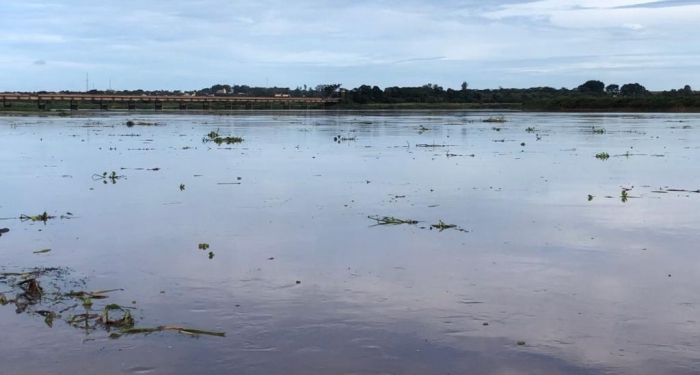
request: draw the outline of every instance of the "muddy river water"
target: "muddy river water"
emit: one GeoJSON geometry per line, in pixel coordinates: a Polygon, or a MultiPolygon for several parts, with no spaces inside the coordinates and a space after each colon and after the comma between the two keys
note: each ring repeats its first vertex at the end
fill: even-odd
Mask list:
{"type": "MultiPolygon", "coordinates": [[[[86,329],[68,323],[76,300],[33,302],[38,305],[24,311],[12,302],[0,307],[0,373],[5,374],[483,374],[690,374],[700,372],[700,193],[700,116],[667,114],[546,114],[504,113],[507,122],[482,122],[501,113],[458,112],[358,113],[291,112],[242,114],[222,116],[129,114],[88,117],[0,117],[0,228],[10,229],[0,236],[0,273],[21,273],[34,268],[61,267],[60,279],[42,281],[46,294],[50,287],[90,291],[115,289],[107,299],[94,299],[92,309],[99,312],[108,304],[128,306],[137,327],[175,326],[226,332],[225,338],[166,331],[109,338],[118,329],[96,326],[86,329]],[[244,138],[244,142],[218,145],[205,139],[211,131],[244,138]],[[382,225],[368,217],[416,220],[418,224],[382,225]],[[21,215],[35,216],[44,212],[55,218],[44,221],[20,220],[21,215]],[[51,325],[37,310],[57,314],[51,325]],[[457,228],[431,228],[441,222],[457,228]],[[114,171],[119,178],[100,178],[114,171]]],[[[17,288],[6,279],[0,290],[11,300],[17,288]]]]}

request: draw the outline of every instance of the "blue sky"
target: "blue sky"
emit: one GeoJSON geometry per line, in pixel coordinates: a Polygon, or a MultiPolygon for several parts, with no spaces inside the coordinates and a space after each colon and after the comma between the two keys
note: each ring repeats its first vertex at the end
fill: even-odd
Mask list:
{"type": "Polygon", "coordinates": [[[196,89],[219,83],[293,87],[323,83],[340,83],[349,88],[365,84],[382,86],[435,84],[456,88],[465,80],[473,88],[522,87],[540,86],[573,87],[591,78],[609,83],[638,82],[653,90],[679,88],[687,84],[700,89],[700,45],[696,23],[700,18],[700,0],[367,0],[345,1],[319,0],[258,0],[254,1],[216,0],[78,0],[68,1],[25,0],[5,2],[0,10],[0,91],[85,90],[85,72],[90,73],[90,88],[108,89],[110,78],[114,89],[196,89]]]}

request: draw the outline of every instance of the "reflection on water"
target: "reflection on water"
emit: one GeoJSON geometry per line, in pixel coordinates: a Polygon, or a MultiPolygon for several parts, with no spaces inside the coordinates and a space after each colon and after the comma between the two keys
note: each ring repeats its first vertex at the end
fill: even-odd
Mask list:
{"type": "Polygon", "coordinates": [[[91,290],[125,289],[111,294],[109,302],[133,307],[138,326],[176,325],[227,332],[227,337],[189,337],[171,332],[108,339],[106,332],[81,332],[57,320],[49,329],[43,320],[1,306],[3,374],[146,373],[270,374],[621,373],[694,373],[698,367],[700,255],[698,251],[700,165],[696,162],[700,139],[699,115],[610,115],[508,114],[509,123],[495,125],[481,122],[492,113],[353,113],[314,115],[291,113],[223,116],[150,116],[78,118],[0,118],[0,219],[2,268],[3,273],[37,267],[66,267],[91,290]],[[219,135],[245,138],[241,144],[201,142],[207,134],[218,129],[219,135]],[[70,220],[22,221],[18,217],[45,212],[56,217],[71,212],[70,220]],[[419,224],[379,225],[367,216],[417,220],[419,224]],[[124,126],[128,119],[145,120],[162,126],[124,126]],[[463,230],[430,228],[439,222],[456,225],[463,230]],[[603,151],[611,156],[606,161],[594,157],[603,151]]]}

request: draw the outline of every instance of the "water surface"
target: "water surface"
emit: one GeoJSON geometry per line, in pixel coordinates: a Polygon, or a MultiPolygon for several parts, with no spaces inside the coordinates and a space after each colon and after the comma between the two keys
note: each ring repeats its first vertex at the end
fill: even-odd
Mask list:
{"type": "Polygon", "coordinates": [[[700,366],[698,347],[700,336],[700,254],[697,250],[700,230],[700,193],[674,191],[700,189],[699,115],[507,114],[508,123],[482,123],[489,113],[327,113],[281,112],[256,115],[209,116],[129,115],[87,118],[0,118],[0,218],[0,226],[11,230],[0,237],[1,272],[13,272],[33,267],[67,267],[71,278],[84,281],[88,290],[124,288],[95,303],[95,309],[111,302],[133,307],[138,326],[176,325],[227,332],[225,338],[202,336],[195,338],[173,332],[110,338],[104,330],[84,332],[58,320],[49,329],[40,317],[16,313],[12,305],[0,307],[2,374],[192,374],[531,374],[620,373],[624,374],[695,373],[700,366]],[[242,136],[245,143],[219,146],[201,139],[217,128],[220,135],[242,136]],[[418,225],[378,226],[367,216],[389,216],[420,221],[418,225]],[[15,219],[45,211],[52,215],[73,214],[72,218],[36,223],[15,219]],[[92,176],[113,171],[126,177],[106,184],[92,176]],[[458,226],[466,231],[429,229],[440,221],[458,226]],[[127,120],[154,122],[161,126],[124,126],[127,120]],[[594,158],[603,151],[611,156],[607,161],[594,158]],[[198,250],[198,243],[209,243],[209,251],[198,250]],[[32,253],[50,247],[50,254],[32,253]]]}

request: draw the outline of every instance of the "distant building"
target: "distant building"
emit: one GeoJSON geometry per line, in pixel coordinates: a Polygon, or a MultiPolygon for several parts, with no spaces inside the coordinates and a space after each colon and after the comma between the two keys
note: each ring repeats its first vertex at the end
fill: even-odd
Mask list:
{"type": "Polygon", "coordinates": [[[225,89],[221,89],[217,91],[216,90],[216,94],[227,94],[227,90],[225,89]]]}

